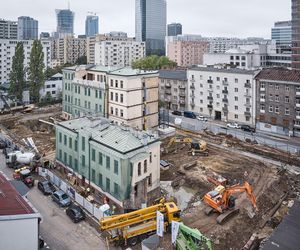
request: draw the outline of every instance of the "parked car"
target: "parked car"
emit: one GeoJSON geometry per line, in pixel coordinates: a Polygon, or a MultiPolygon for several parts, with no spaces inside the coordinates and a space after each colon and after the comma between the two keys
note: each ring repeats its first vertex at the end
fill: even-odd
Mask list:
{"type": "Polygon", "coordinates": [[[73,204],[71,206],[66,209],[66,213],[74,223],[76,223],[80,221],[85,219],[85,214],[83,210],[82,210],[80,206],[73,204]]]}
{"type": "Polygon", "coordinates": [[[242,127],[237,123],[228,123],[226,126],[230,128],[234,128],[239,129],[242,127]]]}
{"type": "Polygon", "coordinates": [[[58,204],[60,206],[65,207],[70,205],[71,204],[71,200],[69,196],[63,191],[61,190],[57,190],[59,191],[55,191],[52,195],[52,200],[58,204]]]}
{"type": "Polygon", "coordinates": [[[197,118],[195,114],[193,112],[189,111],[184,111],[184,117],[195,119],[197,118]]]}
{"type": "Polygon", "coordinates": [[[56,190],[56,189],[53,185],[53,184],[46,180],[42,180],[44,181],[39,181],[38,184],[38,189],[45,195],[49,195],[55,192],[56,190]]]}
{"type": "Polygon", "coordinates": [[[248,125],[243,125],[242,124],[241,129],[245,131],[254,133],[255,132],[255,128],[251,127],[248,125]]]}
{"type": "Polygon", "coordinates": [[[173,115],[182,116],[182,112],[177,110],[174,110],[172,113],[173,115]]]}
{"type": "Polygon", "coordinates": [[[201,121],[205,121],[205,123],[208,119],[205,117],[200,115],[200,116],[197,117],[197,119],[201,121]]]}

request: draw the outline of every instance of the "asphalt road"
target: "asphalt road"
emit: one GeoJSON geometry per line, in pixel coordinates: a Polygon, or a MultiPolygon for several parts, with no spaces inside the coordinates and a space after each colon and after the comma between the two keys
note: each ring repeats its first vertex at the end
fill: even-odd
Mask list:
{"type": "Polygon", "coordinates": [[[236,137],[242,140],[248,138],[252,140],[256,140],[260,144],[265,144],[269,146],[293,153],[300,152],[300,141],[296,142],[295,140],[281,137],[275,135],[271,135],[258,131],[255,133],[246,132],[240,129],[231,128],[227,128],[225,123],[221,122],[217,122],[211,118],[206,122],[195,119],[188,118],[181,116],[175,116],[170,113],[168,119],[167,110],[164,115],[161,111],[161,117],[164,117],[164,121],[166,122],[169,120],[172,124],[176,118],[182,119],[182,127],[195,131],[200,131],[204,129],[207,129],[214,133],[220,133],[231,134],[236,137]]]}
{"type": "MultiPolygon", "coordinates": [[[[46,243],[44,249],[63,250],[81,250],[106,249],[105,243],[100,237],[99,233],[85,221],[75,224],[65,215],[65,208],[61,208],[53,202],[49,196],[45,196],[39,191],[36,186],[28,192],[27,197],[33,205],[39,212],[42,216],[42,220],[40,224],[40,233],[46,243]]],[[[6,167],[4,155],[0,152],[0,171],[4,172],[9,178],[12,178],[12,170],[6,167]]]]}

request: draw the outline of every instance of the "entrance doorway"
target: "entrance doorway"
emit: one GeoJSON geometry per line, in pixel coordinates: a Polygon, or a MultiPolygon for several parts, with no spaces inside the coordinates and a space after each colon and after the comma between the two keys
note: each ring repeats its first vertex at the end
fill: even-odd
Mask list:
{"type": "Polygon", "coordinates": [[[221,120],[221,111],[215,111],[215,120],[221,120]]]}

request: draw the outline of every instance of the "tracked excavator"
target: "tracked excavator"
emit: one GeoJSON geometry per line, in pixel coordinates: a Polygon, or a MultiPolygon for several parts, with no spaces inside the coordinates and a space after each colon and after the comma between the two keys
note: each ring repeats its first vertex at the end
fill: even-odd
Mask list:
{"type": "Polygon", "coordinates": [[[165,150],[168,154],[169,149],[174,145],[177,144],[188,144],[190,145],[190,149],[189,154],[194,155],[198,154],[206,156],[208,156],[208,152],[207,145],[206,141],[202,140],[198,141],[191,139],[193,138],[187,137],[172,137],[165,148],[165,150]]]}
{"type": "Polygon", "coordinates": [[[253,192],[252,186],[246,181],[243,185],[239,185],[239,184],[228,187],[225,187],[221,185],[218,186],[213,190],[204,195],[203,201],[209,206],[205,212],[208,216],[215,211],[221,214],[217,217],[217,223],[222,224],[234,215],[239,212],[239,208],[235,208],[235,198],[232,194],[246,192],[246,193],[252,204],[254,208],[257,212],[256,198],[253,192]]]}

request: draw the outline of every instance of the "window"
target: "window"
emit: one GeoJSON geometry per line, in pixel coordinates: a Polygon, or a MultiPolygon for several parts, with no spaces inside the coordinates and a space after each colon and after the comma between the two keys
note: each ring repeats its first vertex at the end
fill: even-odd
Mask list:
{"type": "MultiPolygon", "coordinates": [[[[149,160],[151,164],[152,162],[152,152],[150,152],[150,157],[149,160]]],[[[299,112],[300,112],[300,111],[299,110],[299,112]]]]}
{"type": "Polygon", "coordinates": [[[113,87],[113,79],[111,79],[110,82],[110,86],[113,87]]]}
{"type": "Polygon", "coordinates": [[[123,81],[121,79],[120,84],[120,88],[123,88],[123,81]]]}
{"type": "Polygon", "coordinates": [[[85,151],[85,137],[82,136],[82,151],[85,151]]]}
{"type": "Polygon", "coordinates": [[[290,109],[289,108],[285,108],[285,115],[290,115],[290,109]]]}
{"type": "Polygon", "coordinates": [[[115,87],[118,88],[118,80],[115,80],[115,87]]]}
{"type": "Polygon", "coordinates": [[[118,93],[115,93],[115,101],[118,102],[118,93]]]}
{"type": "Polygon", "coordinates": [[[102,92],[103,91],[99,90],[99,99],[102,99],[102,92]]]}
{"type": "Polygon", "coordinates": [[[263,104],[260,105],[260,110],[263,111],[265,111],[265,105],[263,104]]]}
{"type": "Polygon", "coordinates": [[[238,115],[236,114],[234,115],[235,119],[238,119],[238,115]]]}
{"type": "Polygon", "coordinates": [[[275,113],[279,114],[279,107],[277,105],[275,108],[275,113]]]}
{"type": "Polygon", "coordinates": [[[108,169],[109,171],[110,167],[110,157],[108,156],[106,156],[106,169],[108,169]]]}
{"type": "Polygon", "coordinates": [[[238,101],[238,97],[236,95],[235,97],[235,101],[238,101]]]}
{"type": "Polygon", "coordinates": [[[238,110],[238,106],[235,106],[235,110],[238,110]]]}
{"type": "Polygon", "coordinates": [[[67,145],[67,137],[68,136],[64,135],[64,145],[67,145]]]}
{"type": "Polygon", "coordinates": [[[106,191],[109,192],[110,192],[110,179],[106,178],[106,191]]]}
{"type": "Polygon", "coordinates": [[[96,183],[95,182],[95,171],[96,170],[92,169],[92,177],[91,178],[92,182],[96,183]]]}
{"type": "Polygon", "coordinates": [[[59,133],[59,141],[61,144],[62,140],[62,135],[60,131],[59,133]]]}
{"type": "Polygon", "coordinates": [[[98,90],[95,90],[95,98],[98,98],[98,90]]]}
{"type": "Polygon", "coordinates": [[[271,106],[273,105],[269,106],[269,112],[273,112],[273,106],[271,106]]]}
{"type": "Polygon", "coordinates": [[[290,101],[289,100],[289,96],[285,96],[285,103],[289,103],[290,101]]]}
{"type": "Polygon", "coordinates": [[[92,95],[91,94],[90,88],[88,88],[88,96],[92,95]]]}
{"type": "Polygon", "coordinates": [[[76,139],[74,142],[75,153],[76,152],[78,151],[78,143],[76,139]]]}
{"type": "Polygon", "coordinates": [[[235,92],[238,92],[238,88],[235,88],[235,92]]]}
{"type": "Polygon", "coordinates": [[[85,89],[85,95],[87,95],[87,88],[85,86],[84,91],[85,89]]]}
{"type": "Polygon", "coordinates": [[[119,191],[120,189],[118,184],[116,183],[114,183],[114,194],[117,196],[119,196],[119,191]]]}
{"type": "Polygon", "coordinates": [[[144,173],[147,173],[147,160],[144,160],[144,173]]]}
{"type": "Polygon", "coordinates": [[[279,102],[279,95],[276,95],[275,98],[275,102],[279,102]]]}
{"type": "Polygon", "coordinates": [[[220,94],[217,94],[217,98],[220,98],[220,94]]]}
{"type": "Polygon", "coordinates": [[[151,173],[148,178],[148,186],[151,186],[152,184],[152,173],[151,173]]]}
{"type": "Polygon", "coordinates": [[[98,178],[98,184],[101,188],[103,185],[103,178],[101,173],[99,173],[98,178]]]}
{"type": "Polygon", "coordinates": [[[81,157],[82,161],[81,164],[82,162],[82,167],[85,167],[85,155],[82,155],[82,159],[81,157]]]}
{"type": "Polygon", "coordinates": [[[263,82],[260,83],[260,88],[265,88],[265,83],[263,82]]]}
{"type": "Polygon", "coordinates": [[[72,138],[69,138],[69,148],[72,149],[72,138]]]}
{"type": "Polygon", "coordinates": [[[62,160],[62,150],[60,148],[59,153],[59,159],[62,160]]]}
{"type": "Polygon", "coordinates": [[[238,79],[236,77],[235,79],[235,83],[238,83],[238,79]]]}
{"type": "Polygon", "coordinates": [[[111,101],[113,101],[113,91],[112,93],[111,91],[110,96],[111,101]]]}
{"type": "Polygon", "coordinates": [[[77,171],[78,171],[78,160],[76,159],[74,159],[74,170],[77,171]]]}
{"type": "Polygon", "coordinates": [[[141,163],[139,161],[138,166],[138,176],[141,176],[141,163]]]}
{"type": "Polygon", "coordinates": [[[118,116],[118,108],[115,108],[115,116],[118,116]]]}
{"type": "Polygon", "coordinates": [[[279,90],[279,85],[277,83],[275,86],[275,90],[279,90]]]}
{"type": "Polygon", "coordinates": [[[290,91],[290,88],[287,84],[285,87],[285,91],[290,91]]]}
{"type": "Polygon", "coordinates": [[[64,152],[64,163],[67,164],[67,154],[68,153],[64,152]]]}
{"type": "Polygon", "coordinates": [[[92,149],[92,161],[96,162],[95,161],[95,149],[92,149]]]}
{"type": "Polygon", "coordinates": [[[103,163],[103,157],[101,152],[99,152],[98,155],[98,161],[99,165],[101,165],[102,167],[103,163]]]}
{"type": "Polygon", "coordinates": [[[220,81],[220,77],[217,77],[216,80],[219,81],[220,81]]]}
{"type": "Polygon", "coordinates": [[[121,108],[120,112],[120,116],[123,117],[123,110],[121,108]]]}
{"type": "Polygon", "coordinates": [[[110,111],[111,115],[113,115],[114,111],[113,107],[111,107],[111,113],[110,111]]]}
{"type": "Polygon", "coordinates": [[[123,103],[123,94],[120,94],[120,102],[123,103]]]}
{"type": "Polygon", "coordinates": [[[80,86],[78,86],[78,94],[80,94],[80,86]]]}
{"type": "Polygon", "coordinates": [[[114,160],[114,173],[118,175],[118,161],[116,160],[114,160]]]}
{"type": "Polygon", "coordinates": [[[271,93],[269,96],[269,101],[273,101],[273,95],[271,93]]]}

